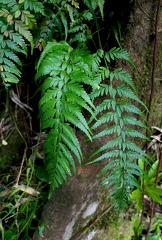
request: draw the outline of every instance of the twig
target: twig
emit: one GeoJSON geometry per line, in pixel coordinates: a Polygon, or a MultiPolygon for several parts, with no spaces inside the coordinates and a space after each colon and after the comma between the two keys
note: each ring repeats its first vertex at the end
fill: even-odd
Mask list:
{"type": "Polygon", "coordinates": [[[144,10],[139,2],[139,0],[137,0],[139,6],[143,13],[149,18],[153,21],[155,20],[144,10]]]}
{"type": "Polygon", "coordinates": [[[152,104],[154,94],[155,82],[155,74],[156,64],[157,52],[158,36],[158,23],[160,8],[161,4],[161,0],[159,0],[158,3],[156,15],[155,28],[155,41],[154,43],[153,58],[152,72],[151,79],[151,90],[149,104],[147,118],[147,123],[148,121],[150,116],[150,112],[152,104]]]}
{"type": "Polygon", "coordinates": [[[27,147],[24,149],[24,152],[21,164],[20,168],[19,173],[16,179],[16,184],[14,185],[18,185],[21,174],[24,163],[26,155],[27,147]]]}
{"type": "Polygon", "coordinates": [[[158,168],[156,174],[156,186],[158,182],[159,171],[160,172],[162,164],[162,151],[160,148],[160,154],[159,159],[158,168]]]}
{"type": "MultiPolygon", "coordinates": [[[[154,43],[153,58],[152,72],[151,79],[151,91],[150,95],[148,111],[147,116],[147,124],[148,124],[150,116],[150,112],[152,104],[154,94],[155,82],[155,75],[156,63],[157,53],[158,37],[158,23],[160,8],[161,4],[161,0],[158,1],[158,2],[156,14],[155,27],[155,39],[154,43]]],[[[151,212],[150,221],[147,229],[146,240],[148,239],[148,237],[150,229],[152,223],[152,219],[154,215],[154,202],[152,199],[151,206],[151,212]]],[[[146,132],[146,136],[148,137],[148,129],[146,132]]],[[[160,163],[160,160],[159,161],[160,163]]]]}
{"type": "Polygon", "coordinates": [[[111,205],[103,211],[101,215],[97,216],[92,222],[91,224],[90,222],[90,225],[86,227],[80,235],[76,237],[77,236],[73,236],[70,240],[74,240],[73,239],[77,240],[81,238],[93,225],[94,227],[93,223],[94,225],[94,222],[96,222],[101,218],[108,212],[112,209],[113,205],[111,205]]]}

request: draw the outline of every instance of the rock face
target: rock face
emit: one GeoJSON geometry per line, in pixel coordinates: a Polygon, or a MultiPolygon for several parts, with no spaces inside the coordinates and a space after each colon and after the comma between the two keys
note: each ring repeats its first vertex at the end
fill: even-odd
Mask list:
{"type": "MultiPolygon", "coordinates": [[[[155,39],[155,22],[158,0],[139,0],[135,2],[135,6],[130,17],[129,23],[125,35],[123,39],[123,44],[124,48],[128,51],[136,66],[136,69],[130,70],[130,67],[125,66],[132,76],[138,92],[140,99],[146,104],[147,108],[149,105],[151,89],[152,68],[153,64],[153,59],[155,39]]],[[[161,95],[162,63],[161,59],[162,57],[162,11],[161,11],[158,19],[157,40],[156,59],[156,63],[154,83],[154,91],[151,111],[150,112],[149,126],[157,126],[161,127],[162,111],[161,102],[162,104],[161,95]]]]}
{"type": "MultiPolygon", "coordinates": [[[[109,202],[103,202],[102,200],[105,194],[99,182],[96,177],[103,167],[104,163],[101,164],[96,164],[80,167],[82,166],[77,167],[77,172],[75,176],[68,179],[67,183],[54,192],[52,197],[45,207],[42,216],[42,220],[45,224],[45,228],[42,236],[39,236],[38,231],[33,235],[33,240],[107,240],[111,239],[112,240],[123,239],[127,240],[131,239],[132,232],[129,233],[129,223],[125,223],[124,230],[125,228],[126,235],[123,234],[122,228],[118,231],[118,235],[114,236],[110,228],[105,233],[105,229],[95,227],[96,221],[105,211],[109,212],[110,207],[109,202]],[[124,238],[120,238],[121,235],[124,238]]],[[[154,40],[152,39],[154,31],[153,29],[154,21],[150,21],[155,18],[155,13],[157,1],[138,0],[135,7],[132,12],[130,19],[130,23],[128,26],[128,30],[125,37],[126,41],[123,47],[127,49],[134,61],[138,71],[133,71],[133,77],[140,95],[140,98],[146,103],[148,103],[150,88],[150,79],[153,49],[153,44],[154,40]]],[[[154,111],[156,111],[156,115],[154,117],[154,112],[150,123],[160,127],[162,112],[161,105],[162,107],[162,102],[160,95],[156,94],[154,102],[154,111]]],[[[89,155],[101,146],[101,139],[96,142],[83,144],[84,140],[80,134],[79,138],[83,151],[84,163],[89,156],[89,155]]],[[[161,83],[157,79],[162,79],[161,68],[161,61],[157,65],[155,89],[157,94],[161,83]]],[[[162,54],[158,51],[158,60],[162,54]]],[[[129,71],[130,69],[126,64],[125,66],[129,71]]]]}
{"type": "Polygon", "coordinates": [[[114,213],[111,212],[112,206],[107,200],[105,191],[102,189],[101,185],[97,179],[96,176],[100,171],[103,166],[99,164],[95,164],[83,167],[78,167],[76,175],[68,180],[66,184],[61,187],[54,192],[53,195],[46,205],[43,212],[42,216],[42,220],[45,224],[45,228],[41,237],[37,231],[33,236],[33,240],[102,240],[109,240],[107,239],[116,240],[125,239],[130,240],[133,233],[133,220],[125,220],[121,216],[121,222],[118,222],[118,227],[116,223],[109,226],[112,217],[114,221],[114,213]],[[102,218],[103,216],[107,216],[103,219],[102,218]]]}
{"type": "MultiPolygon", "coordinates": [[[[93,225],[93,221],[97,218],[98,214],[103,211],[106,206],[100,204],[102,198],[104,197],[105,193],[101,188],[101,185],[97,177],[103,167],[105,163],[97,163],[92,165],[82,166],[78,166],[76,171],[76,175],[68,179],[67,183],[55,191],[45,207],[42,216],[42,221],[45,222],[45,229],[42,236],[39,236],[38,231],[33,235],[33,240],[73,240],[85,239],[89,240],[93,238],[97,233],[97,231],[91,231],[94,229],[90,227],[90,232],[87,229],[89,230],[89,226],[93,225]],[[87,238],[83,238],[84,235],[87,238]]],[[[78,137],[82,147],[83,151],[83,162],[86,163],[89,156],[98,149],[101,145],[101,140],[93,142],[84,143],[85,140],[82,134],[78,133],[78,137]]],[[[106,138],[104,141],[107,142],[106,138]]],[[[102,141],[103,144],[103,138],[102,141]]]]}
{"type": "MultiPolygon", "coordinates": [[[[46,227],[42,237],[39,237],[37,232],[33,239],[36,240],[40,239],[59,240],[82,239],[81,236],[85,235],[84,231],[89,224],[95,219],[101,207],[99,207],[98,188],[99,183],[96,178],[96,174],[99,173],[101,167],[98,163],[93,165],[84,167],[78,167],[77,171],[77,175],[69,179],[67,184],[61,187],[55,191],[52,197],[45,207],[42,218],[45,222],[48,227],[46,227]]],[[[94,230],[87,239],[91,239],[97,233],[94,230]]]]}

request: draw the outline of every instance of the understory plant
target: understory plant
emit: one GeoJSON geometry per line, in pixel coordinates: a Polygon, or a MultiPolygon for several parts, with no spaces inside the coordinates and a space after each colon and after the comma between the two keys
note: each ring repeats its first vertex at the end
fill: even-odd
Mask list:
{"type": "Polygon", "coordinates": [[[141,170],[141,175],[138,180],[140,184],[140,188],[133,190],[131,194],[130,193],[131,198],[136,200],[136,209],[141,211],[141,221],[137,220],[134,227],[135,233],[135,239],[139,239],[137,238],[142,235],[142,232],[146,231],[148,236],[142,238],[150,240],[153,239],[157,240],[161,240],[161,235],[162,231],[161,226],[161,213],[162,197],[161,178],[162,180],[161,163],[162,159],[161,150],[161,141],[162,129],[153,126],[152,128],[156,130],[151,137],[152,140],[148,146],[148,150],[151,149],[156,152],[156,157],[155,155],[153,159],[153,155],[152,153],[152,158],[150,162],[146,164],[140,158],[138,161],[138,165],[141,170]],[[145,218],[146,214],[150,217],[145,218]],[[153,160],[156,158],[158,160],[153,160]]]}
{"type": "Polygon", "coordinates": [[[4,85],[8,86],[12,83],[18,83],[21,77],[22,60],[20,60],[20,56],[25,55],[27,56],[27,44],[29,43],[31,47],[31,53],[33,50],[34,44],[33,40],[33,36],[31,32],[32,28],[36,27],[36,17],[30,11],[35,11],[35,14],[39,12],[43,13],[43,4],[39,2],[35,1],[24,0],[20,1],[12,0],[0,0],[0,7],[1,5],[0,14],[0,43],[1,41],[0,50],[0,76],[4,85]]]}
{"type": "MultiPolygon", "coordinates": [[[[141,187],[132,191],[131,196],[132,199],[136,199],[136,207],[138,210],[142,210],[143,200],[143,194],[144,194],[149,197],[153,200],[161,205],[162,203],[162,198],[161,200],[162,194],[162,188],[157,186],[156,185],[156,176],[159,163],[159,160],[157,160],[151,165],[150,163],[149,169],[145,170],[144,169],[144,163],[140,158],[138,161],[138,166],[140,167],[141,175],[139,178],[139,182],[141,187]]],[[[162,173],[159,173],[158,176],[157,181],[160,182],[162,178],[162,173]]]]}
{"type": "Polygon", "coordinates": [[[101,173],[104,177],[103,183],[108,187],[112,187],[111,195],[114,205],[120,209],[126,207],[130,199],[129,194],[135,186],[138,187],[138,182],[135,176],[140,176],[140,167],[134,162],[138,157],[145,159],[146,155],[131,139],[131,137],[146,139],[145,135],[136,130],[135,127],[147,128],[140,120],[137,120],[136,116],[144,117],[142,112],[134,103],[136,102],[143,105],[137,96],[131,76],[127,72],[120,68],[110,71],[109,66],[111,60],[118,59],[131,60],[126,51],[115,47],[105,54],[103,50],[98,50],[97,54],[90,54],[84,47],[73,49],[67,42],[54,42],[48,43],[38,62],[36,80],[40,79],[42,83],[41,87],[42,97],[39,104],[41,124],[42,130],[47,129],[47,137],[44,147],[44,151],[46,156],[44,161],[50,180],[50,196],[52,191],[66,180],[66,174],[71,175],[71,166],[75,172],[75,166],[74,155],[80,163],[82,156],[80,146],[76,136],[75,129],[80,129],[90,141],[97,138],[110,136],[106,144],[99,149],[93,156],[100,155],[93,162],[112,159],[109,164],[107,163],[101,173]],[[84,116],[84,109],[89,112],[91,116],[90,121],[95,122],[90,129],[88,121],[84,116]],[[98,106],[94,106],[94,100],[100,97],[105,98],[98,106]],[[102,130],[92,137],[92,130],[102,126],[102,130]],[[103,58],[106,62],[106,67],[99,66],[103,58]],[[91,90],[89,94],[85,90],[84,85],[91,90]],[[103,83],[105,79],[108,79],[107,83],[103,83]],[[102,112],[102,116],[97,116],[102,112]]]}
{"type": "Polygon", "coordinates": [[[160,214],[159,216],[155,216],[153,219],[153,223],[150,230],[151,233],[155,233],[154,234],[150,234],[150,235],[149,239],[151,240],[151,238],[155,240],[162,240],[162,217],[160,214]]]}
{"type": "MultiPolygon", "coordinates": [[[[39,116],[41,123],[41,131],[45,131],[46,137],[44,145],[45,158],[41,159],[44,173],[40,171],[35,171],[35,165],[32,169],[32,178],[44,179],[50,185],[49,198],[55,189],[65,182],[68,175],[72,176],[76,169],[76,160],[81,164],[83,159],[82,152],[77,136],[78,130],[84,134],[86,142],[104,138],[107,142],[90,157],[89,164],[104,161],[105,166],[101,172],[102,182],[110,191],[112,203],[119,209],[125,208],[131,199],[130,194],[134,187],[141,188],[137,179],[142,176],[141,169],[136,162],[137,158],[146,161],[147,155],[136,143],[140,140],[146,140],[146,136],[142,133],[145,128],[144,104],[140,101],[130,74],[122,68],[117,67],[111,70],[111,64],[119,60],[133,62],[126,51],[115,47],[104,53],[100,42],[98,18],[104,19],[104,0],[88,0],[78,1],[46,0],[42,1],[36,0],[0,0],[0,71],[1,85],[8,89],[15,83],[23,82],[22,74],[24,70],[24,64],[28,64],[30,57],[34,52],[33,73],[36,69],[35,80],[38,88],[41,92],[41,97],[39,103],[39,116]],[[95,50],[90,48],[91,43],[94,42],[92,29],[98,33],[99,46],[95,50]],[[96,104],[98,98],[100,103],[96,104]],[[97,26],[94,28],[94,21],[97,26]]],[[[20,193],[21,189],[16,189],[8,200],[12,202],[7,211],[7,216],[15,213],[15,221],[11,224],[13,232],[9,232],[8,239],[14,238],[24,236],[28,239],[30,234],[28,227],[37,208],[37,197],[29,197],[20,193]],[[13,207],[17,198],[19,202],[26,201],[18,208],[13,207]],[[34,200],[36,205],[31,205],[34,200]],[[18,230],[13,230],[16,225],[18,230]]],[[[5,232],[4,222],[6,216],[2,211],[3,218],[0,226],[3,239],[10,229],[5,232]]],[[[115,37],[119,43],[119,37],[116,32],[115,37]]],[[[31,77],[34,85],[34,76],[31,77]]],[[[6,205],[3,210],[6,211],[6,205]]],[[[31,183],[31,179],[27,183],[31,183]]],[[[29,162],[28,158],[27,167],[29,162]]]]}
{"type": "Polygon", "coordinates": [[[22,71],[23,63],[25,59],[23,55],[27,56],[33,53],[34,49],[38,49],[42,52],[48,41],[51,41],[53,38],[61,40],[65,40],[72,44],[72,43],[77,42],[85,43],[88,39],[92,39],[92,35],[90,27],[88,24],[92,19],[93,16],[95,16],[94,11],[98,5],[103,17],[103,11],[104,1],[91,1],[87,0],[83,1],[86,7],[82,11],[78,11],[79,7],[79,1],[46,0],[42,1],[36,0],[0,0],[0,43],[1,41],[0,50],[0,76],[3,83],[7,87],[11,85],[11,84],[20,82],[22,71]]]}
{"type": "MultiPolygon", "coordinates": [[[[10,180],[11,178],[11,173],[1,174],[0,201],[0,227],[1,237],[0,239],[5,240],[26,239],[31,239],[32,233],[35,228],[34,226],[38,224],[38,214],[42,211],[43,205],[47,197],[42,194],[40,196],[40,189],[42,188],[42,184],[40,181],[38,182],[35,181],[35,164],[36,154],[32,154],[27,160],[29,165],[23,171],[21,178],[21,182],[19,182],[20,175],[17,176],[16,183],[11,184],[10,180]]],[[[21,174],[21,168],[20,171],[21,174]]]]}
{"type": "MultiPolygon", "coordinates": [[[[24,111],[23,106],[29,106],[21,102],[21,98],[27,97],[21,92],[21,87],[33,81],[34,77],[31,73],[29,77],[26,66],[30,66],[30,73],[35,72],[34,67],[38,61],[40,56],[40,52],[43,51],[47,43],[55,39],[56,41],[65,40],[69,43],[74,45],[74,48],[63,46],[65,52],[70,49],[74,57],[75,46],[86,44],[88,40],[93,38],[91,30],[93,23],[93,16],[96,17],[94,12],[98,5],[103,18],[103,11],[104,1],[93,1],[85,0],[81,2],[76,1],[48,0],[0,0],[0,71],[1,101],[4,111],[1,110],[0,128],[2,128],[4,122],[10,124],[7,119],[12,113],[14,107],[10,100],[14,102],[16,110],[14,114],[17,122],[17,112],[24,111]],[[26,80],[24,79],[26,72],[28,76],[26,80]]],[[[50,172],[50,177],[42,171],[42,164],[36,168],[35,163],[35,158],[30,161],[30,156],[23,156],[23,164],[19,163],[20,180],[23,186],[14,186],[15,180],[15,175],[10,174],[10,170],[13,166],[7,168],[9,173],[4,172],[1,175],[0,197],[1,205],[0,217],[1,216],[0,228],[2,239],[30,239],[37,225],[38,217],[38,213],[41,212],[40,208],[42,201],[43,190],[40,197],[26,192],[29,189],[36,190],[44,181],[48,182],[49,177],[52,189],[57,186],[57,180],[55,185],[51,180],[52,173],[56,173],[56,177],[62,175],[65,181],[65,174],[62,169],[62,166],[57,166],[58,174],[55,170],[50,172]],[[29,166],[32,161],[32,172],[29,166]]],[[[80,93],[77,92],[79,101],[79,93],[87,100],[81,100],[79,110],[76,104],[76,110],[81,112],[78,115],[82,122],[80,124],[74,115],[71,124],[73,127],[77,125],[82,128],[89,138],[91,138],[91,133],[82,113],[82,110],[86,108],[93,114],[91,108],[94,109],[92,101],[79,82],[69,90],[74,94],[76,88],[80,93]]],[[[82,153],[79,144],[76,140],[75,136],[71,131],[71,126],[67,123],[60,126],[64,128],[64,133],[68,132],[68,136],[70,136],[71,140],[65,137],[64,141],[69,141],[76,142],[72,149],[72,154],[76,154],[80,162],[82,153]]],[[[60,143],[56,157],[61,159],[61,149],[67,156],[67,160],[63,163],[69,175],[70,171],[69,161],[75,171],[75,166],[72,159],[71,154],[67,149],[66,144],[60,143]]],[[[2,143],[0,147],[7,145],[9,136],[7,132],[1,132],[2,143]]],[[[16,128],[20,135],[25,135],[19,128],[19,123],[16,128]]],[[[34,147],[25,143],[28,152],[34,147]]],[[[28,135],[35,133],[32,129],[30,124],[28,135]]],[[[72,117],[65,114],[68,121],[72,117]]],[[[41,156],[37,151],[37,159],[41,156]]],[[[30,112],[26,115],[31,119],[30,112]]],[[[0,160],[0,166],[2,171],[2,162],[0,160]]],[[[67,93],[66,97],[72,99],[67,93]]],[[[57,147],[51,151],[57,151],[57,147]]],[[[69,99],[69,109],[71,104],[69,99]]],[[[3,160],[6,156],[1,156],[3,160]]],[[[17,164],[13,160],[13,165],[17,164]]],[[[52,165],[51,158],[49,163],[52,165]]],[[[77,74],[78,67],[75,71],[77,74]]],[[[58,138],[55,142],[60,141],[58,138]]],[[[71,55],[70,51],[67,55],[71,55]]],[[[62,124],[64,121],[60,119],[62,124]]],[[[47,139],[51,139],[49,135],[47,139]]],[[[69,89],[72,86],[68,85],[69,89]]],[[[60,106],[57,104],[56,108],[60,106]]],[[[61,180],[60,184],[64,181],[61,180]]]]}

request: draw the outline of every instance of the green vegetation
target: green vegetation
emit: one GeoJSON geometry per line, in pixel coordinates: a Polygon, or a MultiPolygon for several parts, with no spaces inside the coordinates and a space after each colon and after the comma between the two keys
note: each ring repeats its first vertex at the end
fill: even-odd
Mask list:
{"type": "MultiPolygon", "coordinates": [[[[4,112],[1,112],[1,126],[11,108],[8,95],[10,91],[10,99],[22,109],[26,111],[30,120],[30,107],[20,101],[20,96],[14,94],[14,84],[23,83],[23,76],[27,62],[31,57],[34,65],[32,79],[33,84],[38,84],[35,94],[40,93],[39,106],[40,130],[45,132],[44,153],[45,157],[41,155],[38,147],[41,140],[37,136],[37,143],[34,147],[29,144],[21,132],[23,128],[16,123],[16,118],[12,111],[11,118],[14,123],[15,129],[22,139],[24,147],[24,151],[20,168],[17,175],[7,173],[8,177],[1,180],[0,199],[2,205],[0,213],[1,218],[0,227],[2,239],[29,239],[38,225],[39,214],[45,201],[50,197],[54,189],[65,182],[67,176],[75,172],[75,159],[82,163],[82,151],[76,133],[76,128],[84,133],[88,142],[100,138],[108,138],[107,143],[91,156],[87,164],[112,159],[105,166],[101,173],[104,185],[110,189],[111,200],[114,206],[121,210],[126,207],[135,196],[135,190],[140,195],[136,197],[141,200],[143,191],[137,177],[144,179],[145,188],[147,183],[143,169],[136,162],[136,158],[143,162],[149,162],[149,157],[133,139],[148,140],[143,133],[143,129],[148,129],[145,123],[146,119],[143,113],[143,109],[147,109],[144,104],[140,101],[131,77],[128,72],[120,68],[111,69],[111,63],[119,60],[128,61],[134,66],[133,62],[125,50],[115,47],[105,52],[102,48],[100,39],[98,18],[104,19],[104,1],[96,0],[71,1],[53,0],[40,1],[36,0],[0,0],[0,71],[1,87],[6,91],[4,112]],[[94,35],[97,31],[99,45],[94,42],[94,35]],[[99,104],[94,101],[98,98],[102,99],[99,104]],[[93,42],[95,50],[89,47],[93,42]],[[31,154],[26,153],[28,149],[32,149],[31,154]],[[93,130],[99,132],[94,135],[93,130]],[[40,190],[45,187],[44,191],[40,190]]],[[[1,161],[2,176],[6,172],[5,163],[13,165],[14,155],[7,159],[3,154],[1,161]]],[[[155,188],[147,194],[155,201],[159,200],[162,191],[153,198],[155,188]]],[[[12,136],[12,131],[6,136],[2,136],[2,149],[7,145],[7,136],[12,136]]],[[[119,43],[121,38],[114,29],[115,37],[119,43]]],[[[157,230],[160,225],[154,226],[157,230]]],[[[156,171],[152,177],[156,177],[156,171]]]]}

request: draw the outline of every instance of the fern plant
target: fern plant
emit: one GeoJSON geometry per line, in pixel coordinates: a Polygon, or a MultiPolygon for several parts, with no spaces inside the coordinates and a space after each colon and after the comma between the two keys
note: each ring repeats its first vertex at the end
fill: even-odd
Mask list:
{"type": "Polygon", "coordinates": [[[33,51],[34,44],[33,40],[33,36],[30,30],[36,26],[36,14],[39,13],[44,14],[44,7],[42,3],[36,0],[35,1],[27,0],[22,0],[18,1],[14,0],[0,0],[0,4],[1,8],[0,13],[0,39],[1,43],[0,50],[0,75],[4,84],[7,86],[11,83],[18,83],[20,79],[21,75],[21,67],[22,63],[18,55],[23,54],[27,55],[27,43],[30,43],[31,47],[31,51],[33,51]],[[31,10],[35,15],[30,12],[31,10]]]}
{"type": "Polygon", "coordinates": [[[54,1],[44,1],[48,4],[45,5],[45,17],[40,18],[39,21],[40,22],[39,27],[39,31],[36,32],[35,37],[37,39],[36,43],[36,47],[40,49],[40,50],[44,49],[44,48],[48,41],[53,41],[51,40],[55,39],[58,41],[65,40],[71,44],[74,42],[87,42],[87,40],[92,38],[92,34],[90,28],[88,24],[92,19],[92,15],[89,9],[81,10],[78,11],[79,7],[79,2],[75,1],[69,2],[71,1],[64,1],[56,0],[54,1]]]}
{"type": "Polygon", "coordinates": [[[94,138],[109,136],[113,138],[103,146],[92,156],[97,158],[91,162],[95,162],[112,158],[112,161],[106,165],[101,174],[106,176],[102,183],[114,189],[111,193],[115,206],[122,208],[129,202],[129,194],[134,186],[139,186],[134,175],[140,176],[140,170],[137,164],[133,163],[135,159],[146,158],[146,154],[131,140],[131,137],[137,137],[141,139],[145,139],[144,135],[133,128],[138,127],[146,128],[144,124],[135,117],[144,117],[141,111],[135,104],[142,104],[138,97],[130,75],[122,69],[118,68],[113,71],[108,70],[111,61],[117,59],[125,59],[132,63],[130,57],[125,51],[115,47],[105,54],[102,50],[98,50],[96,54],[90,54],[84,46],[88,39],[92,37],[91,31],[87,23],[94,18],[98,29],[97,19],[95,16],[95,10],[98,5],[103,19],[103,12],[104,0],[83,0],[83,3],[89,8],[83,11],[78,11],[79,2],[75,1],[47,0],[43,1],[33,0],[0,0],[0,39],[1,43],[0,50],[0,76],[7,87],[11,83],[18,83],[21,77],[21,54],[27,55],[29,43],[32,53],[34,46],[44,50],[38,62],[37,68],[36,81],[41,83],[41,87],[42,97],[39,104],[40,112],[41,128],[47,130],[47,137],[44,148],[45,156],[45,165],[49,175],[50,188],[50,196],[52,191],[66,180],[66,174],[71,175],[71,166],[75,173],[75,164],[74,157],[81,163],[82,154],[75,130],[77,128],[83,132],[88,139],[92,141],[92,133],[94,129],[103,128],[94,138]],[[95,107],[94,102],[96,97],[107,96],[102,103],[95,107]],[[88,111],[91,116],[90,122],[86,121],[83,112],[88,111]],[[85,86],[88,86],[92,91],[89,95],[85,90],[85,86]],[[99,66],[103,60],[106,62],[106,67],[99,66]],[[66,41],[76,46],[76,48],[72,48],[66,41]],[[39,32],[36,28],[38,19],[39,23],[39,32]],[[109,79],[109,83],[103,83],[104,79],[109,79]],[[89,124],[95,122],[91,130],[89,124]],[[54,37],[57,41],[50,42],[54,37]],[[61,40],[66,40],[63,42],[58,42],[61,40]],[[100,156],[96,157],[98,153],[100,156]]]}
{"type": "Polygon", "coordinates": [[[88,124],[81,110],[85,109],[92,115],[90,122],[95,121],[92,131],[103,125],[102,130],[92,138],[105,137],[110,134],[113,139],[109,141],[96,152],[93,157],[99,154],[101,155],[91,162],[95,162],[112,158],[113,160],[105,166],[101,173],[104,174],[108,171],[108,175],[104,178],[103,183],[114,189],[111,194],[114,205],[120,209],[126,206],[130,200],[129,195],[134,186],[139,187],[138,182],[135,177],[140,175],[140,167],[133,161],[142,156],[144,160],[146,155],[130,138],[135,137],[146,139],[145,135],[134,129],[135,126],[147,128],[142,122],[136,119],[136,115],[145,118],[140,109],[130,102],[132,100],[142,104],[135,92],[135,87],[129,74],[125,71],[119,68],[111,71],[106,67],[100,67],[101,58],[107,59],[107,63],[116,58],[120,58],[130,60],[130,58],[126,51],[115,48],[106,53],[101,50],[93,55],[88,53],[85,49],[81,48],[73,49],[70,45],[65,42],[53,42],[48,43],[38,62],[36,80],[40,79],[43,83],[41,87],[42,97],[39,104],[40,110],[40,116],[42,129],[49,129],[44,148],[45,156],[46,154],[45,163],[49,175],[51,188],[50,195],[52,191],[66,180],[66,174],[71,174],[70,164],[75,172],[75,163],[73,157],[74,155],[80,163],[82,155],[79,143],[75,135],[74,126],[80,129],[92,141],[91,131],[88,124]],[[93,103],[96,97],[100,97],[105,95],[109,97],[95,108],[93,103]],[[93,90],[89,96],[83,88],[83,84],[89,85],[93,90]],[[110,78],[109,84],[102,83],[105,78],[110,78]],[[101,112],[105,112],[102,116],[98,117],[101,112]],[[119,81],[119,85],[113,82],[119,81]]]}
{"type": "MultiPolygon", "coordinates": [[[[159,160],[156,160],[151,166],[149,170],[145,170],[144,167],[144,163],[140,158],[138,161],[138,166],[139,166],[141,171],[141,175],[138,180],[141,186],[141,188],[135,189],[130,195],[132,199],[136,199],[136,207],[138,210],[142,210],[142,206],[143,202],[142,203],[143,194],[147,195],[149,197],[154,201],[160,204],[162,204],[162,199],[161,201],[162,195],[162,190],[160,187],[156,186],[156,175],[159,163],[159,160]]],[[[162,178],[162,173],[159,173],[157,180],[160,182],[162,178]]]]}
{"type": "Polygon", "coordinates": [[[65,42],[57,42],[53,41],[53,42],[48,43],[40,58],[39,63],[38,61],[36,80],[43,80],[43,84],[41,86],[42,97],[39,104],[40,109],[41,129],[49,129],[44,147],[44,151],[46,156],[45,161],[45,165],[49,175],[49,180],[51,188],[50,194],[51,196],[52,191],[66,180],[66,174],[71,175],[70,165],[75,172],[75,165],[73,155],[77,158],[80,163],[82,155],[79,143],[76,136],[74,126],[81,130],[91,141],[91,132],[87,122],[82,112],[84,109],[93,115],[94,106],[89,96],[83,88],[83,84],[90,85],[94,84],[92,80],[94,76],[96,65],[94,58],[86,49],[82,48],[73,49],[70,45],[65,42]]]}
{"type": "Polygon", "coordinates": [[[0,39],[1,43],[0,50],[0,76],[4,84],[7,86],[11,83],[19,83],[21,76],[21,71],[22,63],[20,59],[21,53],[27,55],[28,51],[28,44],[30,44],[31,49],[31,53],[33,53],[34,47],[42,51],[46,45],[48,41],[52,41],[54,37],[57,41],[66,40],[70,43],[75,42],[85,42],[92,37],[91,31],[88,24],[92,19],[92,12],[98,5],[103,16],[103,1],[83,1],[90,8],[82,11],[78,11],[79,3],[76,1],[68,2],[70,1],[52,0],[43,1],[35,0],[0,0],[0,39]]]}
{"type": "MultiPolygon", "coordinates": [[[[130,200],[130,193],[134,187],[140,188],[135,176],[140,176],[140,168],[135,162],[139,157],[145,161],[146,156],[145,152],[132,141],[131,138],[147,139],[144,135],[134,128],[139,127],[146,128],[145,124],[144,124],[135,117],[139,116],[145,119],[145,117],[140,109],[135,104],[135,102],[142,104],[137,95],[131,76],[125,71],[119,68],[109,72],[108,68],[101,68],[95,79],[98,87],[94,89],[91,95],[93,101],[96,97],[107,96],[96,108],[96,113],[97,121],[93,124],[92,129],[103,129],[96,134],[93,138],[102,138],[109,137],[108,142],[101,147],[92,157],[96,157],[93,163],[107,159],[108,162],[100,174],[104,176],[102,182],[107,188],[111,188],[111,198],[114,204],[119,210],[127,206],[130,200]],[[106,78],[110,79],[108,84],[103,84],[102,81],[106,78]]],[[[100,57],[104,57],[108,63],[116,58],[130,60],[130,58],[126,51],[118,48],[114,48],[105,54],[102,50],[95,58],[100,60],[100,57]]]]}

